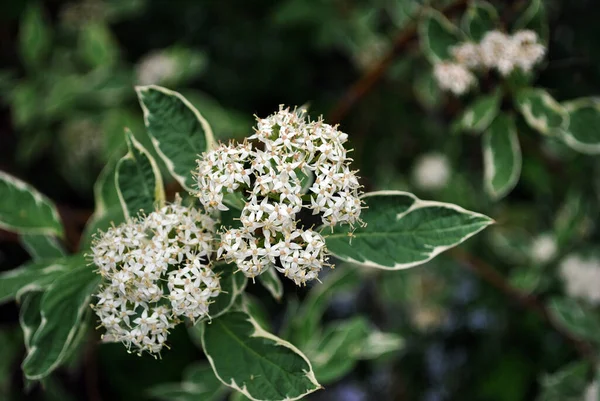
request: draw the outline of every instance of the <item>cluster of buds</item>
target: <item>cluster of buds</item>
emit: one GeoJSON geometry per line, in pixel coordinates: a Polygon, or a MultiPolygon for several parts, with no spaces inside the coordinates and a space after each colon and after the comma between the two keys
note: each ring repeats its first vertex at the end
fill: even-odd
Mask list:
{"type": "Polygon", "coordinates": [[[102,278],[96,304],[92,306],[106,330],[103,340],[107,342],[123,342],[127,348],[139,352],[159,353],[165,344],[168,332],[185,317],[193,321],[208,316],[210,300],[220,294],[221,290],[218,276],[212,270],[208,260],[213,252],[214,220],[196,209],[186,208],[178,198],[175,203],[137,219],[132,219],[97,236],[92,247],[93,260],[102,278]]]}
{"type": "Polygon", "coordinates": [[[222,233],[218,256],[228,262],[232,262],[248,277],[253,278],[272,267],[299,285],[316,278],[323,266],[327,265],[327,253],[324,238],[306,219],[316,215],[322,225],[332,227],[338,224],[360,224],[361,202],[359,198],[361,187],[355,172],[349,168],[350,160],[343,145],[347,140],[346,134],[320,120],[310,122],[303,111],[280,107],[278,112],[264,119],[258,119],[254,135],[241,144],[222,145],[204,154],[198,162],[197,179],[198,188],[197,195],[206,210],[211,212],[228,210],[223,195],[238,192],[246,201],[240,216],[241,227],[226,227],[222,233]]]}
{"type": "Polygon", "coordinates": [[[517,68],[527,73],[531,71],[535,65],[542,60],[546,52],[545,46],[539,42],[539,38],[535,32],[530,30],[523,30],[511,35],[498,31],[489,31],[479,43],[467,42],[454,46],[450,49],[452,60],[438,63],[434,66],[434,75],[440,88],[450,91],[457,95],[465,93],[478,82],[474,72],[495,69],[503,76],[507,76],[517,68]]]}
{"type": "Polygon", "coordinates": [[[597,290],[600,286],[600,260],[595,257],[591,257],[585,258],[579,255],[574,254],[568,256],[561,262],[560,269],[560,274],[565,283],[567,294],[572,297],[582,299],[592,304],[600,304],[600,291],[597,290]]]}

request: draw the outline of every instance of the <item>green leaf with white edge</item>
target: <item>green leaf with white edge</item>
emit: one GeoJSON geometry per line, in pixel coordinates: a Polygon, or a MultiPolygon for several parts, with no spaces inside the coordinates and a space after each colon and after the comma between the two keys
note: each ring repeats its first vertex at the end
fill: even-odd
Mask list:
{"type": "Polygon", "coordinates": [[[600,323],[597,316],[592,310],[585,307],[577,301],[571,298],[552,298],[549,303],[549,308],[551,316],[561,325],[573,333],[580,337],[599,343],[598,333],[600,332],[600,323]]]}
{"type": "Polygon", "coordinates": [[[215,374],[222,383],[242,393],[252,400],[297,400],[321,388],[316,379],[310,363],[306,357],[293,345],[265,331],[245,311],[233,311],[207,323],[203,323],[202,346],[215,374]]]}
{"type": "Polygon", "coordinates": [[[109,208],[114,205],[120,204],[119,196],[118,193],[114,178],[116,171],[116,165],[119,159],[112,157],[103,168],[96,180],[93,187],[95,206],[94,214],[102,214],[109,208]]]}
{"type": "Polygon", "coordinates": [[[0,211],[0,228],[22,234],[38,234],[63,236],[63,228],[56,208],[52,201],[28,184],[21,180],[15,177],[0,171],[0,211]]]}
{"type": "Polygon", "coordinates": [[[148,395],[152,398],[168,401],[213,401],[220,400],[227,389],[215,376],[210,365],[205,363],[196,363],[187,367],[184,371],[181,383],[162,383],[151,387],[148,391],[148,395]]]}
{"type": "Polygon", "coordinates": [[[363,194],[361,198],[365,206],[361,214],[361,218],[367,226],[359,227],[352,234],[352,228],[345,226],[337,226],[331,235],[325,237],[328,249],[336,257],[342,260],[367,266],[390,270],[398,270],[414,267],[429,261],[442,252],[458,245],[493,223],[492,219],[484,215],[466,210],[454,204],[420,200],[411,193],[399,191],[382,191],[363,194]]]}
{"type": "Polygon", "coordinates": [[[258,280],[262,286],[266,288],[273,298],[279,302],[283,295],[283,284],[279,276],[277,271],[273,268],[269,268],[265,272],[258,276],[258,280]]]}
{"type": "Polygon", "coordinates": [[[358,357],[365,344],[365,341],[369,333],[369,325],[367,320],[362,317],[356,317],[347,321],[339,322],[335,322],[329,326],[321,336],[313,335],[314,341],[304,349],[313,367],[316,376],[320,383],[326,384],[336,381],[351,371],[359,358],[358,357]]]}
{"type": "Polygon", "coordinates": [[[165,196],[163,183],[160,171],[155,161],[148,151],[138,142],[130,131],[126,130],[125,136],[129,151],[125,156],[120,159],[116,166],[115,183],[123,212],[126,218],[136,217],[140,211],[147,213],[153,212],[156,206],[162,206],[165,201],[165,196]]]}
{"type": "Polygon", "coordinates": [[[52,30],[45,18],[43,10],[38,2],[32,2],[25,10],[20,23],[19,35],[19,48],[21,57],[25,65],[34,68],[38,67],[42,68],[44,60],[51,50],[51,46],[52,30]]]}
{"type": "Polygon", "coordinates": [[[209,124],[195,108],[179,93],[157,86],[152,85],[135,87],[143,110],[146,127],[157,152],[164,161],[171,175],[187,190],[192,190],[195,180],[192,172],[196,170],[196,161],[199,155],[213,147],[214,139],[212,131],[209,124]]]}
{"type": "Polygon", "coordinates": [[[544,375],[540,381],[540,391],[539,396],[535,399],[538,401],[581,401],[583,398],[583,393],[586,386],[589,367],[587,361],[578,361],[568,365],[553,373],[544,375]]]}
{"type": "Polygon", "coordinates": [[[89,22],[81,27],[80,33],[78,37],[78,51],[81,58],[87,65],[93,68],[104,67],[109,67],[115,64],[118,59],[118,46],[108,26],[99,22],[89,22]]]}
{"type": "Polygon", "coordinates": [[[367,337],[364,345],[358,354],[359,359],[369,360],[370,359],[375,359],[381,356],[401,350],[404,346],[405,340],[397,334],[382,332],[377,329],[371,329],[371,330],[367,337]]]}
{"type": "Polygon", "coordinates": [[[43,290],[33,290],[28,292],[20,294],[19,301],[20,305],[19,312],[19,322],[23,333],[23,337],[26,350],[29,352],[31,345],[31,340],[41,323],[41,302],[43,295],[43,290]]]}
{"type": "Polygon", "coordinates": [[[515,122],[513,117],[505,114],[499,114],[484,133],[483,137],[484,187],[486,191],[492,199],[497,200],[508,194],[516,185],[520,177],[522,165],[522,156],[516,130],[515,122]]]}
{"type": "Polygon", "coordinates": [[[500,111],[500,106],[502,95],[501,90],[497,90],[493,93],[480,96],[466,109],[460,119],[460,127],[466,131],[477,133],[482,132],[489,127],[500,111]]]}
{"type": "Polygon", "coordinates": [[[419,24],[419,35],[423,52],[432,64],[442,61],[450,59],[450,51],[452,47],[458,44],[464,39],[462,32],[442,14],[435,10],[429,9],[424,15],[419,24]]]}
{"type": "Polygon", "coordinates": [[[562,139],[570,147],[579,152],[589,154],[600,154],[600,100],[597,98],[581,98],[575,100],[563,103],[563,105],[569,116],[569,122],[568,126],[562,133],[562,139]]]}
{"type": "Polygon", "coordinates": [[[30,349],[22,365],[26,377],[31,380],[39,380],[46,376],[63,363],[68,356],[79,331],[82,320],[89,307],[92,294],[96,289],[100,280],[100,276],[94,272],[93,268],[87,265],[84,259],[80,258],[79,266],[59,276],[45,292],[41,300],[41,324],[33,336],[30,349]]]}
{"type": "Polygon", "coordinates": [[[495,30],[499,18],[497,10],[489,2],[480,0],[475,0],[470,2],[468,7],[461,21],[461,27],[463,30],[473,41],[478,42],[482,39],[487,32],[495,30]]]}
{"type": "Polygon", "coordinates": [[[531,0],[527,8],[521,13],[519,18],[516,21],[513,27],[513,31],[524,30],[532,30],[536,32],[542,43],[548,43],[549,37],[549,28],[544,5],[543,0],[531,0]]]}
{"type": "Polygon", "coordinates": [[[43,288],[51,283],[56,279],[69,270],[69,266],[60,260],[42,260],[31,262],[18,268],[7,271],[0,274],[0,304],[16,299],[19,292],[25,289],[43,288]]]}
{"type": "Polygon", "coordinates": [[[333,296],[338,293],[346,291],[353,291],[360,283],[360,276],[357,268],[351,265],[338,266],[334,271],[325,276],[320,284],[313,287],[299,309],[294,311],[288,318],[288,325],[284,324],[281,333],[283,337],[302,349],[306,343],[310,341],[313,335],[317,330],[322,317],[328,305],[328,301],[333,296]]]}
{"type": "Polygon", "coordinates": [[[523,88],[515,95],[515,104],[525,119],[529,126],[543,134],[551,135],[557,132],[558,129],[566,129],[569,125],[569,115],[566,109],[551,96],[547,91],[537,88],[523,88]]]}
{"type": "Polygon", "coordinates": [[[50,258],[59,258],[65,256],[65,251],[55,237],[37,234],[23,234],[20,238],[22,244],[25,249],[34,260],[50,258]]]}

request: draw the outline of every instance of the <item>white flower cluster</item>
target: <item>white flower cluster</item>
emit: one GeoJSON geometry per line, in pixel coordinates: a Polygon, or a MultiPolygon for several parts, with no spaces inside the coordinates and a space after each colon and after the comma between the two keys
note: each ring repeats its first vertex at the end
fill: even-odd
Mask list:
{"type": "Polygon", "coordinates": [[[194,321],[208,315],[211,298],[218,296],[221,290],[218,276],[211,269],[208,260],[213,251],[214,221],[208,216],[196,210],[182,206],[179,198],[176,203],[166,206],[144,218],[134,219],[108,230],[96,238],[92,246],[93,260],[103,278],[99,293],[95,296],[99,299],[93,307],[107,331],[103,341],[121,341],[130,349],[159,353],[165,344],[169,330],[179,323],[182,316],[194,321]]]}
{"type": "Polygon", "coordinates": [[[457,95],[465,93],[477,83],[475,72],[483,70],[495,69],[505,77],[518,67],[525,72],[530,72],[535,64],[539,63],[543,58],[546,52],[545,46],[538,42],[538,35],[532,30],[521,30],[511,36],[499,31],[490,31],[483,38],[480,43],[465,42],[451,48],[452,60],[438,63],[434,66],[434,76],[441,89],[448,90],[457,95]]]}
{"type": "Polygon", "coordinates": [[[137,82],[141,85],[159,84],[173,78],[177,73],[177,61],[169,54],[164,50],[150,53],[143,58],[136,67],[137,82]]]}
{"type": "Polygon", "coordinates": [[[198,164],[198,197],[208,211],[228,210],[223,201],[225,193],[240,192],[247,200],[240,217],[241,227],[227,229],[222,234],[218,256],[235,263],[246,276],[253,278],[272,266],[296,283],[301,284],[316,278],[327,260],[324,238],[317,232],[301,223],[301,214],[318,215],[323,225],[332,227],[338,224],[351,224],[360,223],[361,202],[359,198],[360,187],[356,173],[349,168],[350,160],[344,147],[348,135],[321,120],[309,121],[303,112],[281,107],[278,112],[264,119],[258,119],[255,134],[250,137],[254,142],[224,145],[204,154],[198,164]]]}
{"type": "Polygon", "coordinates": [[[551,234],[542,234],[533,239],[531,246],[530,253],[532,258],[534,262],[543,264],[549,262],[555,257],[558,250],[558,245],[555,236],[551,234]]]}
{"type": "Polygon", "coordinates": [[[560,274],[565,282],[567,294],[575,298],[581,298],[593,304],[600,304],[600,259],[593,257],[589,257],[585,258],[579,255],[574,254],[568,256],[561,262],[560,269],[560,274]]]}

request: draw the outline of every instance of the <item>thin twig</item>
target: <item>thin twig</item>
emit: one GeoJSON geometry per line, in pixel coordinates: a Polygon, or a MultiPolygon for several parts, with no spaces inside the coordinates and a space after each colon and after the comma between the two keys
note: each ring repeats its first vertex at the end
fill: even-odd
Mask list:
{"type": "MultiPolygon", "coordinates": [[[[418,17],[410,23],[398,34],[390,51],[370,69],[357,81],[353,84],[339,100],[329,114],[328,122],[337,123],[342,121],[350,110],[363,96],[369,92],[382,77],[391,65],[396,57],[416,38],[418,31],[418,17]]],[[[467,0],[457,0],[457,1],[439,10],[441,12],[445,14],[450,13],[466,5],[467,0]]]]}
{"type": "Polygon", "coordinates": [[[522,292],[508,283],[502,275],[484,261],[468,253],[460,248],[454,248],[448,253],[455,259],[461,262],[483,280],[502,292],[508,298],[514,301],[521,306],[534,312],[539,316],[560,335],[569,343],[573,345],[580,355],[591,362],[595,365],[596,357],[594,350],[591,344],[570,332],[554,320],[543,302],[533,295],[522,292]]]}

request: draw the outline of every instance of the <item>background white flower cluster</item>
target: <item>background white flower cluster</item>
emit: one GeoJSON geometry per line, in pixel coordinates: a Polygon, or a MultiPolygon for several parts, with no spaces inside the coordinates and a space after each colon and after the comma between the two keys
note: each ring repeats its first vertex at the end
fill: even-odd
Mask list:
{"type": "Polygon", "coordinates": [[[511,35],[498,31],[489,31],[483,38],[480,43],[465,42],[451,48],[452,61],[439,62],[434,65],[434,76],[441,89],[450,91],[457,95],[464,94],[478,82],[474,72],[496,69],[502,76],[507,76],[518,67],[524,72],[530,72],[534,66],[542,60],[546,52],[545,46],[539,42],[539,38],[535,32],[530,30],[522,30],[511,35]]]}
{"type": "Polygon", "coordinates": [[[103,279],[97,296],[98,300],[93,307],[107,331],[103,337],[103,341],[119,341],[138,352],[147,351],[151,353],[160,352],[165,343],[169,330],[179,323],[182,316],[194,321],[208,315],[208,308],[212,298],[218,296],[221,290],[218,276],[212,270],[208,262],[213,250],[214,221],[208,216],[195,209],[184,207],[179,198],[175,203],[164,207],[144,217],[133,219],[109,230],[96,238],[92,248],[93,260],[103,279]]]}
{"type": "Polygon", "coordinates": [[[586,257],[576,254],[571,254],[564,259],[560,265],[560,272],[565,284],[567,294],[572,297],[582,299],[595,305],[600,304],[600,259],[591,255],[586,257]]]}
{"type": "Polygon", "coordinates": [[[281,107],[278,112],[266,118],[258,120],[255,134],[249,137],[252,142],[224,145],[204,154],[198,164],[197,176],[198,186],[197,196],[208,211],[227,210],[223,194],[238,192],[247,200],[240,217],[241,227],[229,227],[222,234],[218,255],[229,262],[234,262],[245,275],[252,278],[273,267],[299,285],[316,278],[323,266],[328,264],[324,237],[313,226],[300,222],[300,214],[317,216],[319,222],[315,224],[333,227],[337,224],[358,224],[361,210],[360,187],[356,173],[350,169],[350,159],[344,146],[348,135],[321,120],[309,121],[304,112],[281,107]]]}

